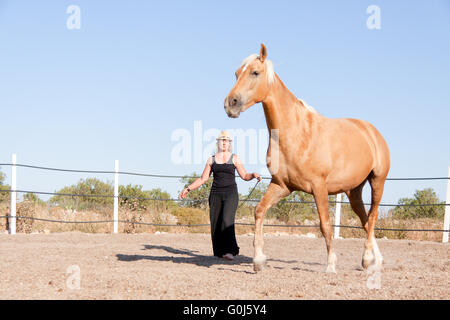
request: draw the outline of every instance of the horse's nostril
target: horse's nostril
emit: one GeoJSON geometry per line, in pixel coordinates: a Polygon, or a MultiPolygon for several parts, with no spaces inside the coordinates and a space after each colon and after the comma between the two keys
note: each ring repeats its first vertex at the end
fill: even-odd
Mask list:
{"type": "Polygon", "coordinates": [[[237,99],[233,99],[232,102],[232,106],[236,106],[237,103],[237,99]]]}

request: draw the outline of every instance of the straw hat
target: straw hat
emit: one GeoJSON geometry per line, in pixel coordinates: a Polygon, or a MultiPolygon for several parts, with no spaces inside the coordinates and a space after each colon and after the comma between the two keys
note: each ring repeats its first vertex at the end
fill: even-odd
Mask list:
{"type": "Polygon", "coordinates": [[[219,135],[216,139],[217,140],[227,140],[232,141],[232,140],[228,132],[229,131],[221,131],[221,133],[219,135]]]}

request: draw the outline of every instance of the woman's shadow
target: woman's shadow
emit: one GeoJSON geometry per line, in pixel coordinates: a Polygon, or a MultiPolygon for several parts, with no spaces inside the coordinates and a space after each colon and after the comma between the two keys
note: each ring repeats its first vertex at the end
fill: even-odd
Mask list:
{"type": "MultiPolygon", "coordinates": [[[[135,255],[117,254],[116,256],[120,262],[121,261],[131,262],[140,260],[161,261],[169,261],[175,263],[186,263],[208,268],[214,265],[248,265],[250,268],[253,264],[253,258],[242,255],[235,256],[234,260],[230,261],[214,256],[197,254],[198,251],[185,249],[178,249],[166,246],[158,245],[144,245],[143,250],[163,250],[173,255],[165,255],[161,256],[153,255],[135,255]],[[178,255],[180,256],[173,256],[178,255]]],[[[295,260],[287,261],[272,259],[268,259],[271,261],[276,261],[286,263],[295,263],[295,260]]],[[[253,272],[245,272],[249,274],[253,272]]]]}
{"type": "Polygon", "coordinates": [[[236,264],[252,264],[252,258],[241,255],[236,256],[232,262],[218,257],[206,255],[197,254],[198,251],[183,249],[178,249],[166,246],[158,245],[144,245],[143,250],[163,250],[174,255],[162,255],[158,256],[154,255],[135,255],[117,254],[116,256],[119,261],[126,261],[128,262],[141,260],[160,261],[170,261],[174,263],[186,263],[204,267],[210,267],[213,265],[217,265],[221,264],[225,265],[236,264]]]}

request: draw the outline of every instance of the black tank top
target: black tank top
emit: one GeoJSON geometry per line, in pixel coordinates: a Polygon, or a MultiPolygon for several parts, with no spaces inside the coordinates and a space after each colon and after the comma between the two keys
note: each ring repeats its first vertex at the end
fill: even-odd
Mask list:
{"type": "Polygon", "coordinates": [[[211,169],[213,173],[213,181],[211,189],[211,193],[224,192],[237,191],[237,185],[235,179],[235,166],[233,162],[233,158],[234,154],[232,154],[230,158],[226,163],[220,164],[216,163],[215,159],[215,155],[212,156],[212,162],[211,169]]]}

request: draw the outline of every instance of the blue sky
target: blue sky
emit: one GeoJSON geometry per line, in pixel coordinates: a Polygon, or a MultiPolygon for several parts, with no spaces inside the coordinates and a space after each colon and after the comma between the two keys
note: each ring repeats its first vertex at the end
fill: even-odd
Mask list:
{"type": "MultiPolygon", "coordinates": [[[[120,160],[120,170],[157,174],[180,175],[203,171],[204,163],[175,164],[170,156],[176,143],[171,137],[174,132],[183,128],[194,135],[194,124],[201,122],[203,133],[209,129],[251,129],[264,132],[266,128],[262,105],[255,105],[236,119],[229,119],[223,111],[223,100],[234,84],[234,72],[244,57],[259,52],[260,43],[264,42],[277,73],[291,91],[327,117],[336,118],[344,117],[365,119],[375,125],[387,140],[391,153],[391,177],[425,177],[446,176],[450,162],[450,1],[412,1],[217,1],[74,1],[0,1],[0,101],[2,137],[0,144],[0,163],[10,163],[12,153],[17,153],[18,163],[80,170],[113,170],[115,159],[120,160]],[[381,29],[368,30],[366,23],[369,16],[365,11],[369,5],[378,5],[381,13],[381,29]],[[66,11],[69,5],[80,6],[81,29],[69,30],[65,24],[70,15],[66,11]]],[[[18,168],[18,189],[52,192],[92,175],[40,171],[18,168]]],[[[441,181],[387,182],[383,203],[396,203],[400,197],[411,196],[417,188],[433,187],[443,201],[447,182],[441,181]]],[[[141,184],[146,189],[159,187],[175,196],[182,186],[177,179],[146,178],[120,176],[120,184],[141,184]]],[[[239,191],[245,195],[255,183],[239,181],[239,191]]],[[[263,165],[247,163],[246,170],[263,172],[263,165]]],[[[3,165],[2,170],[10,182],[10,168],[3,165]]],[[[102,180],[113,180],[112,175],[98,175],[102,180]]],[[[203,141],[202,149],[211,143],[203,141]]]]}

